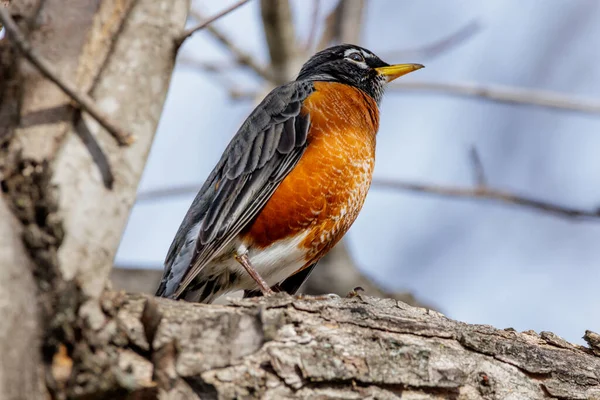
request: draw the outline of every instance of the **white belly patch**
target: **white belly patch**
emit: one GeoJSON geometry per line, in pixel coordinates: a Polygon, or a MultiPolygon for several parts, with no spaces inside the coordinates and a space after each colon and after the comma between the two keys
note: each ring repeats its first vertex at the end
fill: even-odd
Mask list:
{"type": "MultiPolygon", "coordinates": [[[[308,231],[293,237],[281,240],[265,248],[258,249],[246,246],[238,241],[234,245],[236,253],[240,255],[246,253],[252,265],[264,280],[271,286],[281,282],[303,267],[306,263],[305,258],[307,254],[308,250],[299,248],[299,246],[309,233],[308,231]]],[[[204,271],[208,273],[226,269],[231,273],[238,275],[239,279],[236,283],[235,287],[229,288],[229,290],[252,290],[257,288],[256,284],[240,263],[236,261],[234,257],[230,257],[225,260],[214,261],[209,264],[204,271]]]]}

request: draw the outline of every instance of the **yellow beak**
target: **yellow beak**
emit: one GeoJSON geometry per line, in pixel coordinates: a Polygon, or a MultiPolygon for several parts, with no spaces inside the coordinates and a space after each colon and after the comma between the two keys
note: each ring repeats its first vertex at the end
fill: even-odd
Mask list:
{"type": "Polygon", "coordinates": [[[420,64],[398,64],[394,65],[376,68],[377,73],[387,78],[387,82],[391,82],[399,77],[407,74],[414,71],[415,71],[425,67],[420,64]]]}

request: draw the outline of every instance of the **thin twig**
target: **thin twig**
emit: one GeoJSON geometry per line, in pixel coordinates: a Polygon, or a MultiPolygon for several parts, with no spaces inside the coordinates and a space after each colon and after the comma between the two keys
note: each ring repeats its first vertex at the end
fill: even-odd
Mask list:
{"type": "Polygon", "coordinates": [[[197,69],[203,72],[214,72],[212,73],[230,71],[236,70],[239,66],[239,64],[233,62],[223,61],[208,61],[200,60],[185,56],[177,57],[177,65],[180,66],[188,67],[197,69]]]}
{"type": "Polygon", "coordinates": [[[544,201],[526,197],[509,192],[485,187],[478,187],[474,188],[464,187],[453,187],[428,184],[406,182],[402,181],[386,179],[373,179],[372,186],[377,188],[398,190],[429,194],[445,197],[488,200],[496,202],[528,208],[533,210],[552,214],[557,216],[571,218],[600,218],[600,209],[590,211],[568,207],[544,201]]]}
{"type": "Polygon", "coordinates": [[[492,85],[462,82],[464,83],[448,83],[407,80],[390,85],[389,91],[395,91],[398,93],[410,91],[426,91],[455,96],[472,97],[505,103],[528,105],[554,109],[574,111],[583,113],[600,114],[600,101],[574,97],[564,94],[549,91],[492,85]]]}
{"type": "MultiPolygon", "coordinates": [[[[600,114],[600,101],[575,97],[556,92],[492,85],[468,83],[443,83],[408,80],[390,85],[388,92],[402,93],[407,91],[424,92],[434,92],[444,95],[479,98],[493,102],[526,105],[559,110],[593,114],[600,114]]],[[[256,97],[259,93],[254,93],[250,91],[245,93],[243,97],[251,99],[256,97]]]]}
{"type": "Polygon", "coordinates": [[[462,27],[457,31],[438,41],[428,45],[412,49],[400,50],[388,52],[382,52],[382,58],[388,60],[418,59],[422,61],[426,59],[430,59],[438,56],[454,48],[463,43],[476,34],[481,31],[481,25],[478,21],[474,20],[462,27]]]}
{"type": "MultiPolygon", "coordinates": [[[[530,198],[509,192],[490,188],[484,186],[472,188],[468,187],[446,186],[431,184],[416,183],[387,179],[375,178],[372,183],[373,189],[391,189],[455,198],[481,200],[487,200],[502,204],[507,204],[515,206],[519,206],[541,212],[548,213],[557,216],[571,218],[600,218],[600,209],[590,211],[568,207],[545,201],[530,198]]],[[[163,200],[179,196],[191,196],[196,194],[199,189],[198,185],[184,185],[175,187],[145,191],[138,194],[136,202],[163,200]]]]}
{"type": "Polygon", "coordinates": [[[218,63],[213,63],[205,62],[186,57],[183,57],[177,61],[179,65],[199,70],[203,72],[212,74],[219,80],[221,85],[227,90],[231,98],[235,100],[250,100],[255,99],[259,92],[257,90],[245,89],[239,87],[239,85],[227,77],[223,72],[229,68],[232,69],[238,65],[227,65],[223,66],[218,63]]]}
{"type": "Polygon", "coordinates": [[[164,188],[147,190],[139,193],[136,198],[136,202],[152,201],[163,200],[175,197],[182,196],[186,196],[195,195],[200,188],[198,185],[183,185],[164,188]]]}
{"type": "Polygon", "coordinates": [[[481,159],[477,150],[473,145],[469,152],[469,157],[471,164],[473,172],[474,179],[476,187],[486,187],[486,178],[485,173],[481,159]]]}
{"type": "Polygon", "coordinates": [[[3,23],[9,38],[24,56],[28,60],[48,79],[55,83],[62,91],[74,101],[79,108],[89,114],[115,138],[119,145],[124,146],[130,145],[135,141],[135,137],[125,132],[119,127],[105,114],[98,108],[93,99],[86,94],[80,92],[71,84],[58,76],[47,61],[38,54],[32,47],[20,30],[10,15],[7,9],[0,7],[0,21],[3,23]]]}
{"type": "Polygon", "coordinates": [[[203,21],[194,27],[184,31],[180,37],[176,39],[176,47],[178,48],[182,45],[184,41],[195,33],[203,29],[215,21],[235,10],[249,1],[250,0],[241,0],[213,16],[203,21]]]}
{"type": "MultiPolygon", "coordinates": [[[[247,67],[254,71],[259,76],[267,81],[272,82],[274,81],[273,77],[269,70],[256,61],[252,56],[241,49],[230,39],[226,35],[213,25],[209,25],[204,28],[231,53],[239,64],[247,67]]],[[[203,16],[198,11],[191,10],[190,13],[194,19],[203,20],[203,16]]]]}

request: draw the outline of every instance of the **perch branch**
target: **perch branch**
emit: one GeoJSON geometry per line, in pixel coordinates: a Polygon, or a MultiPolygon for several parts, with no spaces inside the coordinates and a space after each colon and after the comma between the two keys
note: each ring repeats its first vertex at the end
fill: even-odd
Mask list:
{"type": "Polygon", "coordinates": [[[176,47],[179,48],[187,38],[191,37],[195,33],[205,28],[210,24],[224,16],[235,10],[249,1],[250,0],[241,0],[213,16],[203,21],[194,27],[184,31],[184,32],[180,37],[176,39],[176,47]]]}
{"type": "Polygon", "coordinates": [[[77,107],[91,115],[100,125],[106,129],[109,134],[115,138],[119,145],[124,146],[132,144],[135,140],[134,136],[125,132],[118,126],[105,114],[98,108],[93,99],[86,94],[79,92],[75,86],[61,78],[53,69],[48,62],[35,51],[20,30],[10,15],[6,8],[0,7],[0,21],[4,24],[7,34],[12,42],[28,61],[32,64],[48,79],[57,85],[66,95],[70,97],[77,107]]]}
{"type": "Polygon", "coordinates": [[[392,299],[379,299],[361,294],[348,299],[304,296],[294,297],[279,294],[271,297],[232,301],[229,305],[200,306],[182,301],[156,299],[156,312],[163,317],[153,338],[154,347],[146,357],[137,356],[133,349],[149,347],[142,320],[147,298],[130,294],[123,306],[113,312],[118,326],[123,328],[127,345],[119,351],[132,362],[122,364],[128,368],[133,382],[145,382],[150,380],[154,364],[155,375],[167,374],[166,384],[157,383],[166,391],[165,398],[203,399],[208,398],[331,399],[372,398],[451,399],[478,400],[492,398],[541,400],[550,398],[571,399],[594,399],[600,397],[600,385],[597,372],[600,368],[600,359],[590,348],[573,344],[550,332],[518,332],[513,329],[500,330],[486,325],[471,325],[452,320],[435,311],[412,307],[392,299]],[[156,362],[164,353],[171,354],[166,362],[156,362]]]}
{"type": "Polygon", "coordinates": [[[473,97],[502,103],[528,105],[554,109],[573,111],[577,112],[595,114],[600,114],[600,102],[589,99],[578,98],[563,94],[549,91],[473,83],[448,83],[407,80],[390,85],[389,92],[394,91],[400,93],[409,91],[422,92],[427,91],[439,94],[446,95],[466,97],[473,97]]]}

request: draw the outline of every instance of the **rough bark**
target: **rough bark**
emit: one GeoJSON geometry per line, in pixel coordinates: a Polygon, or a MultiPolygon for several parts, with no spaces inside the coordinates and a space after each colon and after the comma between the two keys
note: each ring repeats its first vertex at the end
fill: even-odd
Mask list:
{"type": "MultiPolygon", "coordinates": [[[[101,306],[98,299],[106,285],[112,261],[129,214],[166,95],[175,59],[174,39],[182,32],[189,5],[187,0],[123,0],[106,2],[69,0],[24,0],[11,3],[10,13],[36,53],[49,62],[60,78],[74,84],[80,92],[89,94],[104,113],[138,138],[131,147],[122,147],[94,120],[84,113],[52,82],[44,77],[17,52],[9,35],[0,42],[0,231],[0,321],[13,321],[0,327],[0,399],[45,398],[42,371],[47,367],[46,382],[54,396],[62,397],[72,371],[98,373],[98,368],[110,365],[110,358],[94,352],[94,339],[85,335],[99,320],[101,306]]],[[[103,388],[89,387],[88,393],[102,393],[103,388]]]]}
{"type": "Polygon", "coordinates": [[[270,299],[237,300],[230,305],[202,305],[158,299],[148,302],[140,295],[129,295],[116,312],[118,324],[126,334],[128,344],[120,350],[120,366],[129,369],[136,382],[150,382],[153,378],[159,387],[140,389],[147,394],[157,389],[163,398],[247,399],[465,399],[600,399],[600,358],[590,349],[569,343],[551,333],[519,332],[510,329],[500,330],[484,325],[470,325],[451,320],[436,312],[410,306],[396,300],[357,296],[350,298],[294,298],[280,294],[270,299]]]}
{"type": "Polygon", "coordinates": [[[39,351],[42,334],[39,329],[37,306],[34,294],[37,289],[32,273],[33,269],[30,261],[27,257],[20,236],[14,234],[21,227],[4,202],[0,201],[0,237],[4,243],[0,247],[0,321],[0,352],[1,356],[0,369],[0,399],[35,399],[43,397],[43,375],[40,366],[41,356],[39,351]]]}

